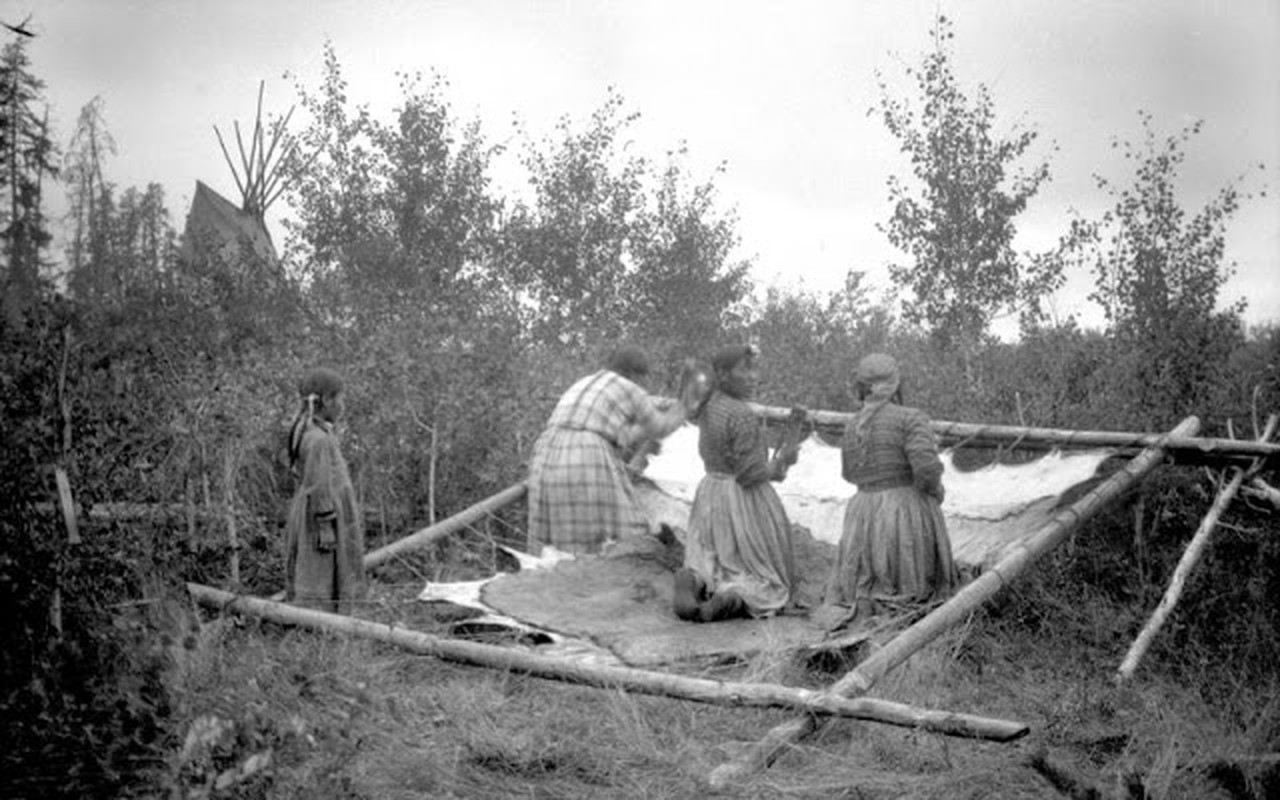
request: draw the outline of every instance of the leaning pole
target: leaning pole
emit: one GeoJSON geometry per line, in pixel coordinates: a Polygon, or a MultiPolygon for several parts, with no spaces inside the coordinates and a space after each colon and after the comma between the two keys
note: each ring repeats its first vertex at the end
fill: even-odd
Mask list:
{"type": "Polygon", "coordinates": [[[428,526],[367,554],[364,558],[364,567],[369,568],[378,566],[394,557],[425,546],[443,537],[462,529],[523,498],[528,490],[525,483],[519,482],[435,524],[428,526]]]}

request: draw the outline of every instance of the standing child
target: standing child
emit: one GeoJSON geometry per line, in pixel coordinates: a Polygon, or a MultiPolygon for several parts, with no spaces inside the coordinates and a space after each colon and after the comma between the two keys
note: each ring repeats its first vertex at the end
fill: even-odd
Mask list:
{"type": "Polygon", "coordinates": [[[297,605],[338,613],[350,613],[352,602],[362,596],[365,587],[363,530],[348,469],[333,428],[344,411],[342,378],[331,369],[317,368],[310,371],[299,384],[301,407],[290,431],[289,460],[301,477],[287,520],[286,560],[287,599],[297,605]]]}

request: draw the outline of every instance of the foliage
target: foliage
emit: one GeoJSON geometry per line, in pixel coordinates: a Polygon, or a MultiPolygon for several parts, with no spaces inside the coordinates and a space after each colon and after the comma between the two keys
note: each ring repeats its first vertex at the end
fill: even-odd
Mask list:
{"type": "Polygon", "coordinates": [[[842,289],[825,295],[767,289],[744,334],[762,349],[760,400],[766,403],[828,409],[848,410],[857,406],[853,392],[853,376],[858,359],[870,352],[892,349],[900,337],[892,335],[891,320],[885,310],[872,304],[865,286],[863,273],[850,271],[842,289]]]}
{"type": "Polygon", "coordinates": [[[735,216],[716,211],[717,189],[711,180],[689,187],[687,174],[680,160],[687,153],[683,147],[671,155],[649,205],[642,210],[627,240],[631,251],[631,268],[623,285],[627,301],[619,311],[622,326],[632,340],[645,342],[653,354],[674,373],[674,365],[717,339],[721,331],[742,315],[749,284],[748,263],[730,261],[738,239],[735,216]]]}
{"type": "Polygon", "coordinates": [[[287,194],[299,216],[289,227],[293,258],[307,263],[308,298],[321,323],[308,332],[315,357],[344,365],[353,398],[349,411],[358,480],[373,505],[433,517],[439,504],[471,496],[477,487],[515,476],[510,460],[493,460],[510,431],[492,421],[510,419],[514,401],[511,372],[520,357],[519,334],[510,294],[491,265],[498,205],[489,193],[487,168],[493,153],[474,123],[459,131],[443,95],[445,84],[439,77],[423,88],[420,76],[401,76],[402,105],[395,110],[393,124],[382,123],[366,108],[348,109],[341,66],[331,45],[325,46],[325,78],[317,93],[298,86],[301,105],[311,116],[310,126],[299,137],[308,168],[295,164],[287,194]]]}
{"type": "Polygon", "coordinates": [[[746,264],[729,261],[738,239],[733,215],[716,212],[716,190],[711,180],[690,186],[682,160],[686,153],[683,147],[669,155],[668,163],[657,180],[647,159],[627,153],[629,143],[622,138],[639,115],[626,113],[622,96],[612,90],[581,131],[566,117],[557,123],[557,139],[528,144],[523,158],[533,195],[531,203],[516,202],[503,229],[505,273],[518,292],[533,341],[582,349],[589,343],[604,343],[605,350],[623,338],[652,343],[654,352],[670,367],[683,354],[705,349],[739,308],[749,289],[746,264]]]}
{"type": "Polygon", "coordinates": [[[637,115],[624,113],[622,96],[611,92],[602,107],[595,111],[584,131],[576,131],[567,116],[557,123],[559,141],[527,146],[523,159],[534,195],[532,205],[515,204],[504,232],[511,249],[506,258],[508,270],[529,311],[529,322],[535,340],[581,347],[591,340],[617,341],[623,334],[623,311],[632,298],[625,289],[630,255],[628,240],[646,204],[643,182],[648,167],[643,157],[622,155],[621,134],[637,115]]]}
{"type": "Polygon", "coordinates": [[[1100,429],[1110,425],[1111,412],[1107,405],[1114,398],[1099,385],[1111,351],[1107,340],[1099,332],[1080,329],[1073,319],[1059,325],[1038,325],[1027,328],[1016,345],[993,345],[985,352],[983,361],[988,375],[980,407],[971,412],[973,419],[1004,419],[1011,423],[1069,429],[1100,429]]]}
{"type": "Polygon", "coordinates": [[[71,295],[97,307],[122,306],[128,293],[140,287],[157,285],[165,272],[173,269],[177,255],[177,237],[166,204],[162,185],[151,182],[143,192],[131,186],[117,197],[117,187],[103,176],[106,158],[115,153],[115,143],[106,125],[103,100],[98,96],[82,109],[64,161],[63,177],[68,187],[70,206],[68,214],[72,227],[66,250],[68,265],[68,290],[71,295]]]}
{"type": "Polygon", "coordinates": [[[72,228],[66,250],[71,284],[78,282],[82,268],[97,248],[91,232],[98,218],[97,210],[102,195],[106,188],[103,168],[106,157],[116,154],[116,144],[107,127],[105,120],[105,102],[101,96],[97,96],[81,109],[64,160],[62,175],[68,187],[69,212],[72,228]]]}
{"type": "Polygon", "coordinates": [[[1194,216],[1188,216],[1177,196],[1176,181],[1187,143],[1202,129],[1199,121],[1158,142],[1149,113],[1141,115],[1145,138],[1141,145],[1119,140],[1113,142],[1136,167],[1132,185],[1124,189],[1103,176],[1095,176],[1098,185],[1115,203],[1093,226],[1093,242],[1087,253],[1098,284],[1091,298],[1103,307],[1115,346],[1110,382],[1120,385],[1126,422],[1143,417],[1164,428],[1205,406],[1225,377],[1229,354],[1244,341],[1240,316],[1244,300],[1218,311],[1219,292],[1231,273],[1232,265],[1224,264],[1225,228],[1242,199],[1238,183],[1229,183],[1194,216]]]}
{"type": "Polygon", "coordinates": [[[21,324],[24,313],[37,302],[43,263],[41,253],[53,237],[43,216],[42,191],[44,179],[56,176],[56,148],[48,134],[47,108],[43,117],[37,111],[43,103],[44,82],[32,73],[25,40],[18,36],[0,49],[0,158],[0,190],[7,194],[6,202],[0,203],[0,226],[3,230],[3,251],[7,261],[0,284],[5,289],[0,309],[11,325],[21,324]]]}
{"type": "Polygon", "coordinates": [[[1060,286],[1062,265],[1058,259],[1041,257],[1020,264],[1012,246],[1016,219],[1049,175],[1047,163],[1009,178],[1009,169],[1031,146],[1039,134],[1031,130],[1014,131],[1007,139],[992,133],[996,114],[988,90],[981,84],[972,100],[964,94],[954,73],[947,42],[953,37],[951,21],[940,15],[934,29],[935,50],[924,57],[921,67],[906,69],[918,92],[918,105],[892,96],[882,80],[880,102],[870,113],[878,113],[910,162],[916,188],[894,175],[888,179],[889,199],[894,209],[887,225],[879,226],[893,244],[912,258],[912,264],[890,264],[890,274],[895,285],[911,292],[902,309],[907,322],[924,323],[943,345],[972,345],[982,337],[997,314],[1006,309],[1018,310],[1030,320],[1039,317],[1038,299],[1060,286]]]}
{"type": "MultiPolygon", "coordinates": [[[[677,793],[718,758],[716,742],[759,734],[760,716],[546,687],[506,676],[483,680],[361,646],[346,654],[251,628],[204,652],[206,671],[189,680],[173,675],[186,650],[181,581],[193,579],[269,595],[282,585],[282,513],[293,488],[282,441],[297,404],[295,381],[312,364],[333,364],[348,378],[348,415],[340,428],[374,543],[439,518],[523,478],[530,447],[558,395],[620,337],[643,344],[663,371],[724,341],[755,340],[764,350],[762,402],[851,410],[851,374],[860,355],[882,349],[900,358],[907,399],[936,418],[1080,428],[1160,429],[1185,410],[1207,413],[1206,429],[1249,431],[1254,405],[1266,412],[1280,399],[1280,334],[1268,328],[1248,336],[1203,293],[1221,289],[1221,227],[1239,200],[1231,188],[1191,221],[1167,198],[1189,132],[1134,156],[1146,169],[1101,223],[1073,222],[1059,249],[1020,263],[1009,248],[1013,218],[1047,176],[1043,166],[1005,188],[1004,171],[1035,138],[993,139],[991,100],[962,97],[942,47],[916,76],[937,135],[961,144],[955,159],[920,162],[926,194],[894,196],[922,216],[895,216],[939,270],[988,248],[967,275],[978,289],[945,278],[949,305],[900,322],[853,271],[838,292],[770,290],[751,297],[746,263],[735,260],[737,217],[723,210],[714,178],[691,178],[681,147],[657,170],[626,139],[633,116],[614,92],[582,127],[564,118],[553,139],[526,146],[531,195],[501,198],[487,176],[500,149],[452,116],[443,80],[405,76],[390,121],[352,104],[332,46],[320,87],[297,89],[310,120],[292,170],[288,276],[265,271],[247,241],[232,267],[175,257],[169,215],[156,188],[117,190],[103,168],[109,140],[99,105],[88,106],[65,161],[78,229],[68,297],[37,281],[20,325],[0,318],[0,599],[10,611],[0,632],[0,674],[6,718],[0,772],[52,765],[66,790],[85,796],[163,788],[202,788],[271,747],[275,766],[236,786],[243,797],[314,790],[381,796],[398,775],[430,792],[677,793]],[[1033,299],[1078,252],[1096,258],[1114,314],[1106,332],[1029,320],[1016,344],[983,340],[991,314],[1033,299]],[[326,704],[315,664],[324,672],[404,689],[409,720],[380,718],[360,693],[326,704]],[[84,543],[70,546],[53,502],[55,467],[66,470],[80,510],[84,543]],[[232,720],[234,731],[198,757],[181,753],[182,734],[208,718],[232,720]],[[558,709],[550,740],[520,735],[549,705],[558,709]],[[936,346],[939,335],[974,338],[963,358],[936,346]],[[982,194],[952,218],[930,199],[964,200],[982,194]],[[100,523],[108,503],[143,513],[100,523]],[[584,720],[596,720],[594,749],[580,749],[584,720]],[[384,784],[370,776],[384,755],[396,771],[384,784]],[[299,705],[302,722],[273,713],[282,701],[299,705]],[[53,625],[53,597],[61,596],[61,632],[53,625]],[[1088,238],[1110,227],[1113,247],[1088,238]]],[[[1196,474],[1170,470],[1107,511],[978,622],[983,634],[955,647],[1019,648],[1019,658],[966,657],[924,688],[947,695],[936,705],[1019,715],[1037,706],[1040,683],[1024,677],[1003,692],[976,678],[1041,663],[1068,670],[1110,662],[1153,602],[1214,490],[1196,474]]],[[[1265,693],[1278,625],[1274,520],[1246,507],[1233,511],[1144,670],[1202,691],[1224,714],[1265,693]]],[[[950,752],[922,749],[916,738],[848,737],[833,728],[822,742],[884,763],[950,771],[950,752]]],[[[838,768],[816,748],[801,753],[780,794],[831,794],[811,778],[838,768]]],[[[484,559],[463,551],[471,534],[430,553],[430,575],[452,574],[484,559]]],[[[1085,717],[1055,699],[1045,714],[1048,741],[1085,717]]],[[[923,154],[934,159],[929,127],[905,127],[923,154]]],[[[422,605],[412,601],[385,611],[396,623],[422,605]]],[[[1275,749],[1258,711],[1257,747],[1275,749]]],[[[884,98],[883,113],[908,114],[907,104],[884,98]]],[[[936,778],[937,792],[950,797],[954,781],[936,778]]]]}
{"type": "Polygon", "coordinates": [[[83,340],[77,332],[83,309],[46,293],[18,327],[0,323],[0,468],[0,600],[8,611],[0,633],[0,701],[10,722],[3,731],[5,790],[13,796],[105,796],[142,779],[148,765],[164,758],[170,709],[158,631],[128,610],[144,609],[183,578],[206,579],[199,550],[185,551],[170,529],[112,524],[100,527],[81,515],[81,544],[71,544],[56,509],[40,508],[53,496],[53,466],[65,467],[80,502],[147,495],[136,488],[147,484],[156,450],[149,409],[159,404],[136,372],[139,354],[119,337],[83,340]]]}
{"type": "Polygon", "coordinates": [[[423,88],[421,75],[401,76],[402,105],[394,111],[392,124],[380,122],[366,107],[348,108],[345,79],[331,42],[325,46],[325,75],[317,93],[297,85],[301,107],[311,115],[309,127],[298,136],[299,155],[284,167],[289,184],[285,195],[299,218],[286,223],[295,262],[306,264],[302,277],[309,281],[314,302],[328,319],[365,328],[384,323],[413,323],[425,317],[449,315],[478,302],[481,312],[493,310],[498,299],[485,294],[491,288],[484,270],[499,204],[489,195],[487,169],[495,149],[487,145],[474,122],[460,132],[442,93],[447,85],[438,76],[423,88]]]}

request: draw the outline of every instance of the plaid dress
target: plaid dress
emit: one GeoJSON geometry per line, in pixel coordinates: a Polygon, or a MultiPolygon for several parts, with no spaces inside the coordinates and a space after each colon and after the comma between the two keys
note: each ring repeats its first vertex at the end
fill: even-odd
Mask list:
{"type": "Polygon", "coordinates": [[[717,391],[709,400],[700,417],[699,451],[707,473],[699,484],[691,510],[684,565],[698,573],[712,591],[732,590],[744,601],[753,616],[765,616],[780,610],[790,601],[795,577],[790,525],[780,499],[771,483],[763,423],[743,401],[717,391]]]}
{"type": "Polygon", "coordinates": [[[649,531],[649,521],[638,503],[622,458],[622,451],[629,446],[628,432],[635,424],[652,425],[658,414],[650,396],[637,384],[607,369],[580,379],[564,393],[533,448],[528,485],[528,536],[530,552],[537,554],[545,544],[573,553],[598,553],[606,543],[649,531]]]}
{"type": "Polygon", "coordinates": [[[363,522],[358,512],[354,489],[336,437],[327,423],[316,421],[304,432],[300,447],[301,480],[290,507],[286,525],[286,596],[290,602],[315,609],[340,613],[350,613],[352,600],[362,597],[365,587],[363,522]],[[331,549],[320,549],[321,524],[336,523],[336,541],[331,549]]]}
{"type": "Polygon", "coordinates": [[[923,602],[950,597],[959,584],[941,504],[943,470],[927,415],[918,410],[888,403],[870,413],[862,425],[848,424],[842,443],[842,469],[845,479],[859,487],[857,493],[848,501],[837,559],[827,590],[827,602],[855,605],[872,612],[884,607],[923,602]]]}

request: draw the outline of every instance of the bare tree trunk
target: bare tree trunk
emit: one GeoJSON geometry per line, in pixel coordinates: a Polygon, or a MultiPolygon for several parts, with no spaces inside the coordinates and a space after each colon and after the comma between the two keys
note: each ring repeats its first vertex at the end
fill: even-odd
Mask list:
{"type": "Polygon", "coordinates": [[[428,523],[433,524],[437,521],[436,508],[436,492],[438,457],[438,419],[436,424],[432,425],[430,431],[431,441],[429,453],[428,478],[428,523]]]}

